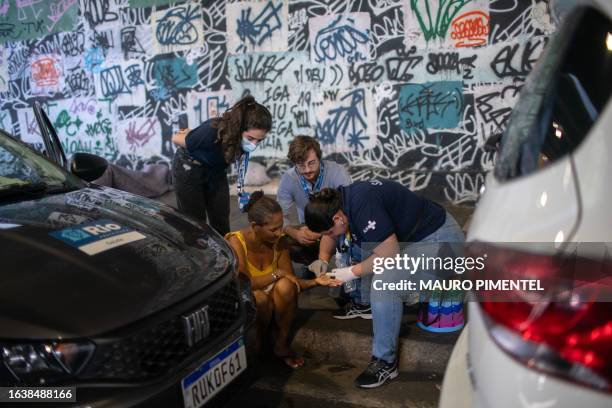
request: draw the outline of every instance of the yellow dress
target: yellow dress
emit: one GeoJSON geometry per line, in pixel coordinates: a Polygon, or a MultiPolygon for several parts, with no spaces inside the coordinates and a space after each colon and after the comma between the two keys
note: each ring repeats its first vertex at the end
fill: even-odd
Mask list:
{"type": "MultiPolygon", "coordinates": [[[[273,260],[267,267],[262,270],[253,265],[248,259],[248,253],[247,248],[246,241],[241,231],[233,231],[235,232],[230,232],[225,235],[225,239],[229,240],[230,237],[235,236],[240,242],[243,248],[246,257],[247,267],[248,273],[253,277],[257,277],[266,275],[271,273],[278,269],[278,265],[279,253],[277,250],[275,244],[274,251],[274,255],[273,260]]],[[[268,293],[272,290],[275,282],[273,282],[264,289],[265,292],[268,293]]]]}

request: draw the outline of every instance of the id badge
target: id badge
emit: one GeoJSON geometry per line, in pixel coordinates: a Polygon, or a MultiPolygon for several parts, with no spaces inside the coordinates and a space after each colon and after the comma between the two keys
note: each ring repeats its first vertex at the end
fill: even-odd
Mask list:
{"type": "Polygon", "coordinates": [[[250,199],[250,193],[246,192],[240,192],[242,193],[238,193],[238,206],[240,211],[244,213],[245,211],[246,213],[246,207],[250,199]]]}

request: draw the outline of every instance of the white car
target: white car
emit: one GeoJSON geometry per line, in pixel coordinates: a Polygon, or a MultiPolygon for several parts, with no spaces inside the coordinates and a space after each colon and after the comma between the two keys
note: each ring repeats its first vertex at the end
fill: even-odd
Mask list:
{"type": "MultiPolygon", "coordinates": [[[[612,62],[612,1],[608,0],[581,1],[570,10],[528,79],[506,129],[494,171],[489,175],[468,232],[467,243],[485,246],[489,257],[486,268],[498,277],[515,274],[546,279],[556,272],[551,259],[575,251],[588,258],[578,268],[577,273],[591,273],[596,266],[609,284],[612,273],[610,243],[612,239],[612,62]]],[[[599,296],[599,302],[589,302],[582,292],[571,293],[566,300],[559,295],[565,293],[552,286],[550,279],[542,292],[514,292],[515,302],[484,302],[480,296],[468,306],[469,323],[455,346],[445,374],[440,401],[440,408],[482,407],[507,408],[612,407],[612,302],[599,296]]]]}

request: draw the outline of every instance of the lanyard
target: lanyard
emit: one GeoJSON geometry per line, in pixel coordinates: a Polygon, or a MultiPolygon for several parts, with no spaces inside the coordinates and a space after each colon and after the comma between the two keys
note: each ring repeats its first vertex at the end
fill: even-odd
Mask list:
{"type": "Polygon", "coordinates": [[[245,177],[249,162],[249,153],[244,153],[243,156],[238,158],[235,163],[237,174],[238,175],[237,182],[237,190],[239,194],[243,192],[244,184],[245,177]]]}
{"type": "Polygon", "coordinates": [[[320,166],[319,175],[311,191],[309,184],[302,175],[298,171],[296,166],[295,171],[298,176],[299,181],[307,199],[309,199],[311,193],[315,193],[319,192],[322,186],[325,173],[325,167],[323,162],[321,159],[320,166]]]}
{"type": "Polygon", "coordinates": [[[353,252],[353,248],[352,237],[349,231],[348,230],[344,237],[339,246],[340,246],[340,253],[348,253],[348,259],[347,261],[349,266],[352,265],[353,252]]]}

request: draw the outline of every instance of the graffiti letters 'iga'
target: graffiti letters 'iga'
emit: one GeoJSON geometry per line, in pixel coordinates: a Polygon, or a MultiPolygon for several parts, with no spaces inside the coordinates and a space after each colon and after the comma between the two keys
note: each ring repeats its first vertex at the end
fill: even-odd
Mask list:
{"type": "Polygon", "coordinates": [[[9,41],[18,41],[42,37],[49,34],[65,31],[75,31],[78,23],[78,0],[58,0],[54,1],[36,0],[4,0],[0,2],[0,17],[2,21],[0,24],[0,44],[9,41]]]}
{"type": "Polygon", "coordinates": [[[488,0],[410,0],[410,10],[405,17],[405,33],[407,44],[415,44],[418,48],[437,47],[459,47],[485,45],[488,37],[488,16],[489,4],[488,0]],[[486,22],[481,19],[486,15],[486,22]],[[475,12],[483,14],[470,14],[475,12]]]}
{"type": "Polygon", "coordinates": [[[286,51],[288,38],[288,2],[280,1],[254,2],[234,2],[226,6],[226,15],[228,39],[228,49],[230,53],[258,52],[267,51],[286,51]]]}
{"type": "Polygon", "coordinates": [[[61,91],[64,85],[63,76],[63,69],[61,59],[58,55],[42,55],[38,56],[34,56],[30,61],[31,75],[31,87],[33,95],[52,95],[53,93],[61,91]]]}
{"type": "Polygon", "coordinates": [[[186,50],[199,45],[203,40],[203,30],[204,24],[202,16],[201,4],[187,3],[161,11],[156,11],[152,17],[152,26],[154,35],[153,43],[156,53],[163,53],[186,50]]]}
{"type": "Polygon", "coordinates": [[[315,63],[325,63],[343,61],[350,63],[370,60],[370,13],[361,12],[359,13],[351,13],[340,15],[329,15],[316,17],[309,19],[309,25],[311,52],[311,61],[315,63]]]}
{"type": "Polygon", "coordinates": [[[409,84],[402,86],[398,106],[401,128],[409,133],[417,129],[448,129],[457,127],[460,121],[464,106],[462,82],[458,81],[444,81],[419,84],[409,84]]]}
{"type": "Polygon", "coordinates": [[[316,123],[315,136],[321,143],[324,150],[338,152],[357,151],[372,147],[375,141],[376,122],[375,124],[376,113],[370,89],[365,88],[359,88],[349,91],[328,90],[323,93],[323,101],[315,109],[316,118],[326,118],[316,123]]]}

